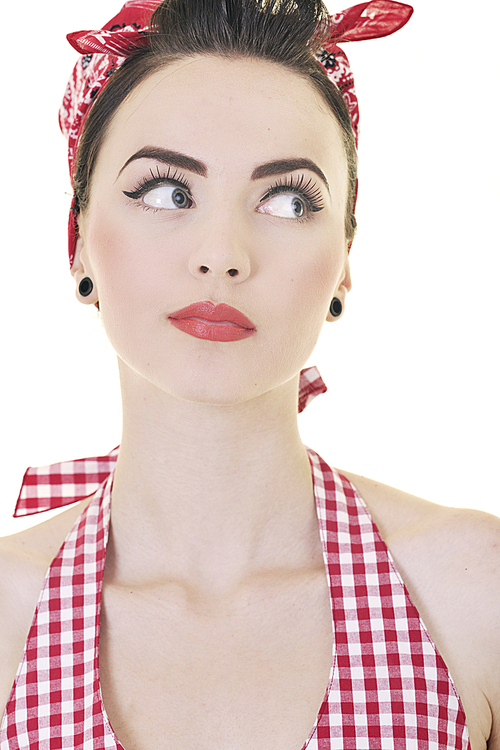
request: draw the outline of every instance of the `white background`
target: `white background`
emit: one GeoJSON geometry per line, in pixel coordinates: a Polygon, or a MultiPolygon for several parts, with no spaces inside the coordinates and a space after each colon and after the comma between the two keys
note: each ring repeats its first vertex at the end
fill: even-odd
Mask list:
{"type": "MultiPolygon", "coordinates": [[[[337,467],[363,474],[442,504],[480,508],[500,515],[498,483],[499,359],[498,353],[499,305],[498,179],[499,175],[498,50],[499,4],[494,0],[477,0],[473,3],[414,0],[415,14],[407,26],[392,37],[344,45],[355,74],[361,112],[359,230],[351,254],[353,285],[343,320],[326,326],[311,364],[318,364],[329,389],[300,416],[304,441],[337,467]]],[[[3,351],[1,377],[2,493],[0,500],[0,535],[23,529],[28,522],[10,519],[25,467],[107,452],[120,442],[121,416],[116,365],[95,310],[76,303],[66,255],[66,221],[70,201],[65,144],[57,125],[57,111],[76,54],[64,39],[68,31],[99,28],[120,9],[115,0],[91,0],[51,5],[29,0],[3,36],[1,226],[3,351]]],[[[332,13],[345,7],[328,3],[332,13]]]]}

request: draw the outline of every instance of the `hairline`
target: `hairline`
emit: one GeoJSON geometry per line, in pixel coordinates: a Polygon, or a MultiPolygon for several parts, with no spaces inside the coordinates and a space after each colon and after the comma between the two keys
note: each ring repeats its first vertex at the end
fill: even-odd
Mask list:
{"type": "MultiPolygon", "coordinates": [[[[89,152],[92,156],[91,171],[87,173],[87,183],[86,202],[84,206],[79,206],[79,213],[83,214],[90,203],[92,180],[100,153],[115,117],[124,104],[130,100],[141,85],[158,72],[179,61],[212,57],[229,60],[240,59],[249,59],[268,63],[293,73],[300,79],[306,82],[313,92],[319,96],[323,111],[330,115],[334,123],[340,138],[346,161],[346,218],[347,214],[350,190],[350,174],[348,137],[333,111],[323,92],[310,75],[282,62],[234,50],[218,50],[196,53],[191,52],[184,54],[177,52],[171,54],[165,53],[160,55],[150,48],[140,57],[151,63],[150,67],[146,65],[132,87],[107,119],[105,125],[100,132],[99,140],[95,139],[89,152]]],[[[75,164],[79,162],[80,141],[78,148],[75,164]]],[[[96,103],[106,88],[105,86],[96,98],[96,103]]],[[[88,114],[91,116],[93,106],[88,114]]],[[[85,133],[85,122],[82,137],[85,133]]],[[[331,87],[336,85],[330,82],[331,87]]]]}

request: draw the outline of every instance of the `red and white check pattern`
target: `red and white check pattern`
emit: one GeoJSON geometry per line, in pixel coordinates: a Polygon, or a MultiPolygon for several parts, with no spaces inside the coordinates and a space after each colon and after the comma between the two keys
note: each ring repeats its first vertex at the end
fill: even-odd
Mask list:
{"type": "Polygon", "coordinates": [[[41,467],[29,467],[25,473],[14,513],[15,517],[25,516],[62,507],[88,497],[94,493],[115,468],[119,450],[118,446],[107,455],[98,457],[86,458],[63,462],[41,467]]]}
{"type": "MultiPolygon", "coordinates": [[[[446,666],[430,638],[365,505],[350,482],[329,467],[315,452],[308,448],[326,572],[330,590],[334,639],[331,673],[327,691],[314,726],[302,750],[470,750],[464,711],[446,666]]],[[[109,523],[113,472],[109,474],[71,531],[47,573],[18,673],[0,728],[0,750],[123,749],[111,727],[101,699],[98,653],[101,593],[109,523]]]]}
{"type": "Polygon", "coordinates": [[[334,657],[328,690],[315,726],[303,750],[446,750],[467,750],[470,746],[464,710],[444,661],[437,651],[403,583],[390,554],[375,525],[364,502],[350,482],[328,466],[317,454],[309,450],[320,531],[331,596],[334,632],[334,657]]]}
{"type": "MultiPolygon", "coordinates": [[[[29,467],[25,473],[14,513],[15,517],[25,516],[62,507],[83,499],[96,492],[101,484],[115,468],[119,450],[119,446],[104,456],[92,457],[63,462],[41,467],[29,467]]],[[[313,366],[302,370],[299,381],[298,412],[302,412],[315,397],[325,392],[327,388],[317,368],[313,366]]]]}
{"type": "Polygon", "coordinates": [[[310,367],[300,371],[298,407],[298,412],[300,413],[319,395],[327,391],[327,387],[321,377],[320,373],[316,367],[310,367]]]}
{"type": "Polygon", "coordinates": [[[98,645],[101,593],[109,523],[112,473],[103,483],[93,500],[79,518],[50,567],[39,600],[22,659],[0,730],[0,749],[52,750],[63,748],[82,748],[96,750],[100,748],[120,748],[102,709],[98,665],[98,645]]]}

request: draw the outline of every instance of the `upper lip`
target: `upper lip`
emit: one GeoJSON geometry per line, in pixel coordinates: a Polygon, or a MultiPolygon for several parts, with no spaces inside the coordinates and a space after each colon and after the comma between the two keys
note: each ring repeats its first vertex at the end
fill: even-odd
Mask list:
{"type": "Polygon", "coordinates": [[[209,301],[200,301],[192,304],[175,312],[171,313],[168,317],[174,319],[198,318],[210,322],[229,322],[247,329],[255,329],[255,325],[242,313],[236,309],[226,304],[220,304],[216,305],[209,301]]]}

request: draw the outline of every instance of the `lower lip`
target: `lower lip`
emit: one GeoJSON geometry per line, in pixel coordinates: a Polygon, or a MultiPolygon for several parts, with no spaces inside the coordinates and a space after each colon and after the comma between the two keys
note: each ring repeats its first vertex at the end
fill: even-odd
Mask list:
{"type": "Polygon", "coordinates": [[[194,318],[189,318],[179,319],[169,318],[173,326],[197,338],[213,341],[221,341],[225,342],[241,340],[252,335],[255,329],[249,329],[227,322],[216,323],[194,318]]]}

